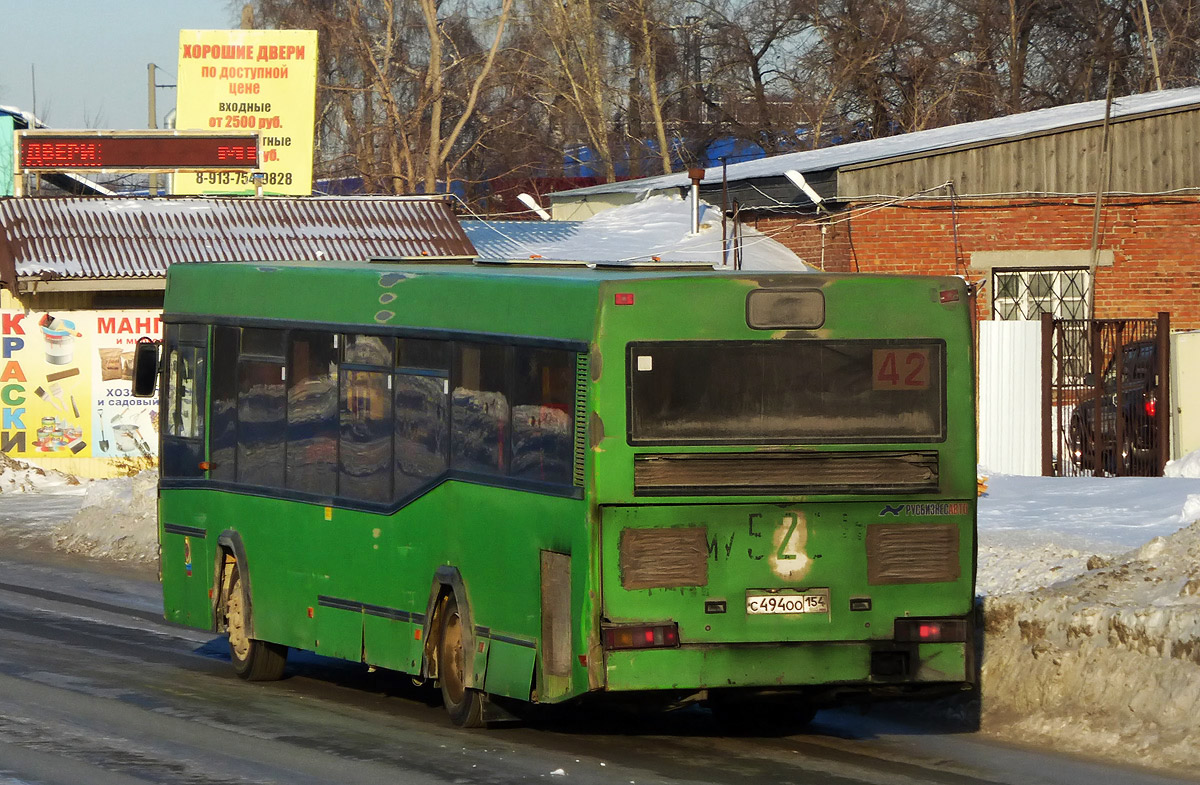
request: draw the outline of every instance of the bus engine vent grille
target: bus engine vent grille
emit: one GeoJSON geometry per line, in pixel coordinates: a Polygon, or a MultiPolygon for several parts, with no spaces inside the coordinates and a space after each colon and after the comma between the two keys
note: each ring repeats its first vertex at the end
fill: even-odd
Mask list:
{"type": "Polygon", "coordinates": [[[574,412],[574,445],[573,468],[573,486],[582,487],[584,483],[584,475],[588,418],[587,413],[587,392],[589,380],[589,363],[590,359],[587,353],[581,352],[577,354],[574,412]]]}
{"type": "Polygon", "coordinates": [[[744,453],[636,455],[634,471],[635,495],[647,496],[698,495],[758,495],[831,493],[883,494],[935,492],[939,489],[938,455],[936,451],[896,452],[744,453]]]}
{"type": "Polygon", "coordinates": [[[870,585],[950,582],[959,579],[959,527],[954,524],[874,524],[867,527],[866,544],[868,567],[868,581],[870,585]]]}

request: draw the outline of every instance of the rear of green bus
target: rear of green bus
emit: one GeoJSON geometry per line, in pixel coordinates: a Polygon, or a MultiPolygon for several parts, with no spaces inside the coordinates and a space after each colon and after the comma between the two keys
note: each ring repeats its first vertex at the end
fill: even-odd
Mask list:
{"type": "Polygon", "coordinates": [[[971,315],[967,289],[959,278],[744,274],[611,280],[604,283],[597,346],[592,363],[591,482],[596,548],[592,569],[599,596],[589,655],[591,686],[612,692],[657,690],[721,696],[803,696],[820,705],[848,697],[939,694],[969,687],[974,680],[972,606],[974,597],[976,476],[971,315]]]}

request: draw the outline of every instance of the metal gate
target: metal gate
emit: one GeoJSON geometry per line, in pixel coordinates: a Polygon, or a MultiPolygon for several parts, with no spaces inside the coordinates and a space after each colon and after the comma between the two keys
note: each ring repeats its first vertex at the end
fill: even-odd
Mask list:
{"type": "Polygon", "coordinates": [[[1047,476],[1112,475],[1160,476],[1169,454],[1169,315],[1161,311],[1157,318],[1080,320],[1042,317],[1042,418],[1043,440],[1042,473],[1047,476]]]}

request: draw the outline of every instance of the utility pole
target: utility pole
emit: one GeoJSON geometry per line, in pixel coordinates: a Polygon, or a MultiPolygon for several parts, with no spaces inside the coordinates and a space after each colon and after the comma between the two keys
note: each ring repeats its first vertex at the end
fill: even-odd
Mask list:
{"type": "Polygon", "coordinates": [[[1108,73],[1104,122],[1101,137],[1101,145],[1096,159],[1097,171],[1097,190],[1094,204],[1089,269],[1090,282],[1087,303],[1087,319],[1096,320],[1095,299],[1099,253],[1099,235],[1103,198],[1108,186],[1111,167],[1110,132],[1110,125],[1113,96],[1113,82],[1114,66],[1110,61],[1108,73]]]}
{"type": "MultiPolygon", "coordinates": [[[[155,73],[156,65],[153,63],[148,63],[148,129],[157,129],[156,108],[156,86],[155,73]]],[[[150,196],[156,196],[158,189],[158,178],[157,174],[149,174],[149,180],[148,191],[150,196]]]]}
{"type": "Polygon", "coordinates": [[[1163,87],[1157,55],[1155,42],[1147,0],[1140,0],[1146,27],[1146,40],[1150,51],[1157,90],[1162,91],[1163,87]]]}

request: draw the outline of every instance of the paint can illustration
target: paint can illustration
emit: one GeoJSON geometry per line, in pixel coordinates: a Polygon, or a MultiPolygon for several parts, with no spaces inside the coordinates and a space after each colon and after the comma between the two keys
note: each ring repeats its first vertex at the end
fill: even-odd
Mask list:
{"type": "Polygon", "coordinates": [[[48,444],[52,438],[55,429],[56,421],[54,417],[42,418],[41,425],[36,432],[36,444],[41,445],[48,444]]]}
{"type": "Polygon", "coordinates": [[[75,338],[81,334],[76,331],[75,325],[72,321],[54,317],[46,313],[38,323],[41,328],[45,345],[46,362],[53,365],[69,365],[73,360],[75,338]]]}

